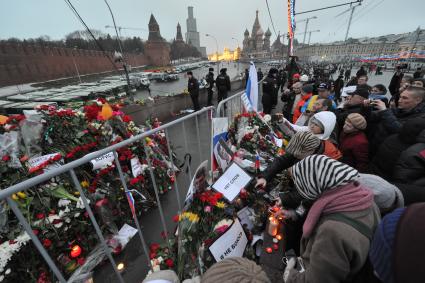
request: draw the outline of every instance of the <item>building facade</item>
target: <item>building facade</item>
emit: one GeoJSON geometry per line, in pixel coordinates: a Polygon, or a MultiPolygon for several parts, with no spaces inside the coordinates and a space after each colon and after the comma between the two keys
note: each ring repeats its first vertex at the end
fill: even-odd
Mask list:
{"type": "Polygon", "coordinates": [[[236,61],[240,59],[241,55],[241,51],[240,47],[238,47],[234,50],[230,50],[229,48],[224,48],[224,49],[223,53],[216,53],[208,55],[208,60],[213,61],[236,61]]]}
{"type": "Polygon", "coordinates": [[[206,48],[200,46],[200,36],[198,31],[197,30],[197,25],[196,18],[194,18],[193,7],[189,6],[191,7],[188,7],[188,17],[186,21],[187,28],[186,37],[186,43],[195,47],[196,47],[203,57],[206,57],[206,48]]]}
{"type": "Polygon", "coordinates": [[[144,52],[149,61],[151,65],[158,66],[166,66],[170,64],[170,47],[168,42],[161,36],[160,31],[159,25],[156,20],[152,13],[150,19],[148,26],[149,28],[149,34],[148,39],[145,44],[144,52]]]}
{"type": "Polygon", "coordinates": [[[259,13],[257,9],[256,15],[252,29],[251,33],[246,29],[244,33],[243,48],[241,55],[243,59],[281,59],[285,53],[285,47],[280,39],[280,33],[277,37],[275,41],[271,45],[271,38],[272,34],[269,28],[264,32],[262,28],[258,17],[259,13]]]}
{"type": "Polygon", "coordinates": [[[425,59],[425,30],[418,29],[409,33],[388,35],[372,38],[350,39],[345,42],[336,42],[328,44],[318,44],[303,46],[295,49],[295,55],[302,60],[319,61],[323,60],[327,61],[362,60],[374,60],[378,61],[383,60],[396,60],[414,58],[421,60],[425,59]]]}

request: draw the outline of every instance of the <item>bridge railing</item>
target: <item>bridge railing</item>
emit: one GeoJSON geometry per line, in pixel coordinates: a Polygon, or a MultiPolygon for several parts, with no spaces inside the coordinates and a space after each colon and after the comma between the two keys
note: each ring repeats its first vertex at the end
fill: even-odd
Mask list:
{"type": "MultiPolygon", "coordinates": [[[[88,163],[92,160],[112,152],[114,156],[114,161],[121,184],[125,192],[129,190],[119,160],[117,150],[141,141],[146,154],[150,177],[153,181],[153,187],[155,194],[155,198],[158,208],[162,228],[168,238],[167,227],[164,215],[164,210],[162,206],[154,173],[152,167],[152,160],[149,155],[145,138],[161,131],[165,132],[169,157],[172,162],[174,153],[170,143],[170,139],[169,132],[172,127],[181,127],[173,131],[178,131],[180,139],[173,141],[173,148],[179,147],[183,149],[184,154],[192,151],[193,155],[198,155],[200,158],[193,163],[194,168],[204,160],[202,159],[210,160],[210,155],[207,150],[201,148],[201,139],[207,140],[211,131],[211,115],[215,107],[206,107],[199,111],[188,115],[163,125],[159,127],[129,138],[123,141],[100,150],[90,153],[79,159],[73,161],[57,168],[52,169],[38,176],[26,180],[2,190],[0,190],[0,202],[6,200],[10,208],[23,228],[29,236],[40,254],[44,259],[59,282],[68,282],[33,230],[31,225],[25,217],[15,200],[12,199],[12,195],[19,192],[23,192],[45,182],[62,174],[69,174],[71,180],[75,188],[79,193],[85,209],[98,237],[103,250],[110,262],[116,275],[117,282],[125,282],[111,253],[92,208],[76,174],[75,169],[88,163]],[[189,135],[196,137],[195,140],[188,140],[189,135]],[[199,127],[202,118],[203,127],[199,127]],[[204,120],[202,116],[206,116],[206,120],[204,120]]],[[[133,217],[134,222],[140,239],[144,254],[149,265],[150,260],[149,256],[149,252],[141,226],[137,217],[133,217]]],[[[181,194],[176,180],[174,186],[179,212],[182,208],[181,194]]],[[[187,176],[190,184],[192,178],[192,173],[190,164],[189,163],[187,176]]],[[[176,170],[171,166],[172,174],[176,170]]]]}

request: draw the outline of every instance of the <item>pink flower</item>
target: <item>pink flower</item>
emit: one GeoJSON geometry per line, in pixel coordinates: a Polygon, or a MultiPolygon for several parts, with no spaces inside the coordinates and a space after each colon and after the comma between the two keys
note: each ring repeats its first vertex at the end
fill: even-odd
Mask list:
{"type": "Polygon", "coordinates": [[[204,212],[209,213],[211,212],[211,206],[207,206],[204,208],[204,212]]]}
{"type": "Polygon", "coordinates": [[[219,227],[214,231],[220,234],[224,233],[227,229],[229,227],[228,225],[224,225],[219,227]]]}

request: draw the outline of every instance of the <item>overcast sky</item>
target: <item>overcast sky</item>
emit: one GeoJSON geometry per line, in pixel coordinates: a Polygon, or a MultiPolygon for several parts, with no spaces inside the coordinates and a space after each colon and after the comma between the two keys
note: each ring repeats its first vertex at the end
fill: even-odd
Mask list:
{"type": "MultiPolygon", "coordinates": [[[[187,7],[194,6],[194,12],[201,38],[201,46],[207,46],[208,53],[214,52],[216,48],[215,42],[212,38],[204,37],[207,32],[218,38],[220,50],[226,47],[234,48],[238,43],[231,37],[237,38],[241,45],[245,28],[251,31],[255,16],[255,11],[259,9],[260,23],[265,32],[269,26],[272,33],[272,43],[276,38],[268,13],[265,0],[108,0],[114,12],[117,25],[124,27],[147,28],[150,14],[154,14],[160,26],[162,36],[169,40],[175,37],[177,21],[181,23],[184,35],[186,29],[187,7]]],[[[61,39],[71,31],[84,29],[63,0],[0,0],[1,5],[0,14],[0,39],[15,37],[22,39],[47,35],[54,39],[61,39]]],[[[392,33],[401,33],[415,30],[420,24],[424,24],[423,15],[425,8],[425,0],[364,0],[362,5],[355,10],[352,27],[349,36],[353,37],[374,36],[392,33]]],[[[295,19],[299,21],[308,17],[317,16],[317,19],[311,20],[308,29],[321,31],[312,34],[311,43],[321,43],[344,39],[349,16],[349,11],[338,17],[337,15],[347,10],[349,6],[344,6],[320,12],[298,15],[295,19]]],[[[112,21],[106,6],[103,0],[71,0],[90,28],[112,33],[112,30],[105,29],[105,25],[111,25],[112,21]]],[[[287,0],[268,0],[276,31],[287,32],[287,0]]],[[[296,0],[296,12],[303,11],[348,2],[350,0],[296,0]]],[[[123,36],[140,36],[147,39],[147,31],[122,30],[123,36]]],[[[297,24],[297,33],[304,33],[305,23],[301,22],[297,24]]],[[[298,40],[303,41],[303,35],[298,35],[298,40]]]]}

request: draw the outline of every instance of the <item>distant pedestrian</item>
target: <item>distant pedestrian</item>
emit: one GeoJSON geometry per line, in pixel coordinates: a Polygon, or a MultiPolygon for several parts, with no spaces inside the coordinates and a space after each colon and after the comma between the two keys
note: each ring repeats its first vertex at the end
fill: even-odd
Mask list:
{"type": "Polygon", "coordinates": [[[196,111],[200,110],[199,101],[198,102],[199,90],[199,83],[197,79],[193,77],[193,74],[190,70],[188,73],[187,71],[188,81],[188,90],[190,94],[194,108],[195,112],[196,111]]]}
{"type": "Polygon", "coordinates": [[[415,79],[419,78],[423,78],[424,74],[422,71],[423,70],[419,67],[420,68],[416,68],[418,69],[414,72],[413,77],[415,79]]]}
{"type": "Polygon", "coordinates": [[[248,81],[249,75],[249,70],[247,69],[245,69],[245,86],[246,86],[248,81]]]}
{"type": "Polygon", "coordinates": [[[227,68],[224,68],[220,70],[220,75],[217,76],[216,81],[216,86],[218,91],[218,95],[217,99],[218,103],[222,100],[227,98],[228,93],[231,89],[230,77],[227,74],[227,68]]]}
{"type": "Polygon", "coordinates": [[[257,77],[258,81],[261,81],[263,79],[264,75],[260,67],[257,72],[257,77]]]}
{"type": "Polygon", "coordinates": [[[356,76],[358,78],[362,76],[363,76],[367,75],[367,72],[364,68],[364,66],[360,66],[362,67],[357,71],[356,76]]]}
{"type": "Polygon", "coordinates": [[[277,75],[278,75],[278,70],[275,68],[271,68],[267,76],[264,80],[262,84],[263,90],[262,102],[263,108],[263,112],[266,114],[271,114],[271,113],[273,106],[277,104],[278,91],[279,91],[277,75]]]}
{"type": "Polygon", "coordinates": [[[213,89],[215,81],[214,78],[214,68],[209,68],[209,71],[207,75],[206,76],[206,80],[208,84],[207,93],[208,91],[208,99],[207,106],[209,106],[213,105],[212,101],[213,95],[213,89]]]}
{"type": "Polygon", "coordinates": [[[344,79],[345,81],[349,81],[351,76],[351,70],[349,67],[345,72],[344,77],[345,75],[344,79]]]}

